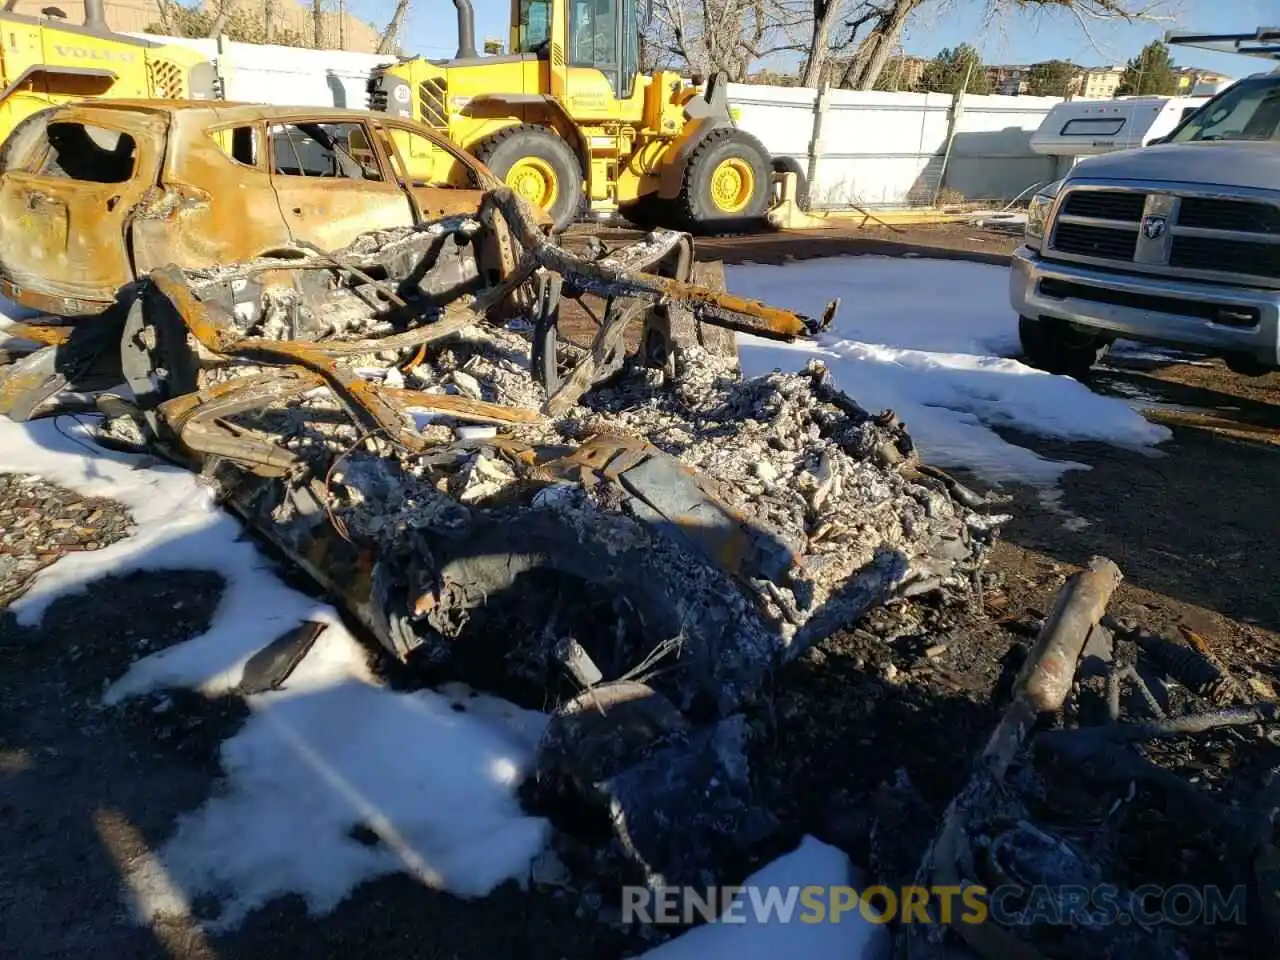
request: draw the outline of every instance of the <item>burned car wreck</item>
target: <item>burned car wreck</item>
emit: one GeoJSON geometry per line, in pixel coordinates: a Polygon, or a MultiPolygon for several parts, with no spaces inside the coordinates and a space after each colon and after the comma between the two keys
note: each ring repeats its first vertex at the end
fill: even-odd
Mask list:
{"type": "Polygon", "coordinates": [[[115,362],[134,399],[102,399],[104,439],[160,452],[204,474],[224,503],[313,577],[396,659],[437,677],[455,677],[553,714],[538,757],[531,802],[573,802],[598,814],[608,833],[594,864],[620,881],[704,885],[715,882],[722,859],[768,835],[772,816],[752,801],[742,709],[760,694],[771,672],[831,632],[897,595],[970,591],[1000,517],[981,511],[982,498],[918,461],[905,428],[891,413],[871,414],[838,389],[823,366],[744,380],[723,345],[725,329],[786,340],[817,334],[832,317],[807,318],[694,283],[691,238],[662,230],[623,248],[574,251],[548,241],[521,200],[500,187],[486,194],[478,214],[366,235],[347,247],[200,270],[158,269],[121,308],[0,372],[0,395],[9,414],[46,412],[78,371],[115,362]],[[577,346],[560,335],[562,307],[603,303],[590,346],[577,346]]]}

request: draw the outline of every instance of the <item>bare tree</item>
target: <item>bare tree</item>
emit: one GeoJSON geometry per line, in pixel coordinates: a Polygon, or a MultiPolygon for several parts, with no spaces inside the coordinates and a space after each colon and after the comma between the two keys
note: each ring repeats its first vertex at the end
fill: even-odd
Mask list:
{"type": "Polygon", "coordinates": [[[391,55],[396,49],[403,23],[409,4],[409,0],[397,0],[393,15],[380,37],[376,53],[384,55],[391,55]]]}
{"type": "Polygon", "coordinates": [[[222,33],[226,26],[227,21],[233,10],[235,0],[223,0],[219,8],[216,16],[210,26],[207,37],[212,38],[216,38],[222,33]]]}
{"type": "Polygon", "coordinates": [[[846,48],[853,48],[853,54],[849,57],[839,81],[840,87],[866,90],[873,89],[894,51],[899,45],[902,32],[909,18],[924,4],[931,0],[878,0],[878,2],[863,3],[854,11],[855,15],[844,22],[846,48]]]}
{"type": "Polygon", "coordinates": [[[174,9],[174,0],[159,0],[158,5],[159,25],[163,33],[172,35],[174,30],[175,22],[174,9]]]}
{"type": "Polygon", "coordinates": [[[322,0],[313,0],[312,8],[313,34],[313,48],[318,49],[322,48],[323,36],[323,19],[322,0]]]}
{"type": "Polygon", "coordinates": [[[735,83],[746,80],[751,67],[759,61],[776,53],[801,50],[805,47],[797,38],[811,15],[806,0],[655,0],[653,18],[645,41],[651,62],[675,61],[685,63],[691,72],[704,75],[722,71],[735,83]]]}
{"type": "MultiPolygon", "coordinates": [[[[821,82],[828,57],[834,52],[845,54],[839,85],[847,88],[869,90],[873,88],[898,45],[907,22],[919,12],[940,6],[946,0],[810,0],[812,7],[810,17],[811,37],[801,83],[814,87],[821,82]]],[[[1158,20],[1168,0],[986,0],[988,16],[1059,11],[1069,12],[1092,43],[1091,22],[1158,20]]]]}

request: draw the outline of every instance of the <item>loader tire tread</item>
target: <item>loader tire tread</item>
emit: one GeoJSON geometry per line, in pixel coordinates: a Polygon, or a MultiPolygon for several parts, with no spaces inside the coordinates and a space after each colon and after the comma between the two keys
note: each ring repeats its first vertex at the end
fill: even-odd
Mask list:
{"type": "Polygon", "coordinates": [[[559,180],[557,197],[547,214],[553,219],[556,232],[563,231],[581,215],[585,205],[583,172],[581,163],[574,149],[554,131],[536,124],[520,123],[503,129],[482,140],[472,148],[472,152],[501,179],[505,180],[506,174],[517,159],[526,156],[535,156],[550,164],[559,180]]]}

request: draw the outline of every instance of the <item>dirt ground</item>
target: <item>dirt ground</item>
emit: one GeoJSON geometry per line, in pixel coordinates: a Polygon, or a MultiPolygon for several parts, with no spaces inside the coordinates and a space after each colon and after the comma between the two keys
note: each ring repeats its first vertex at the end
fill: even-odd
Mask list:
{"type": "MultiPolygon", "coordinates": [[[[1019,437],[1029,447],[1088,466],[1065,475],[1061,500],[1047,504],[1032,490],[1009,486],[1013,517],[996,549],[982,602],[953,610],[915,606],[886,643],[886,624],[862,625],[832,637],[779,676],[757,727],[752,774],[786,826],[780,847],[808,832],[840,846],[886,879],[908,877],[942,810],[967,776],[967,758],[980,749],[999,715],[991,700],[1012,650],[1025,643],[1071,570],[1097,553],[1115,560],[1126,577],[1110,609],[1159,631],[1190,627],[1256,696],[1271,696],[1280,679],[1280,588],[1280,512],[1273,508],[1280,418],[1280,375],[1247,380],[1218,365],[1172,366],[1147,363],[1099,370],[1091,386],[1128,399],[1172,427],[1174,437],[1153,454],[1019,437]],[[913,789],[913,806],[887,799],[884,789],[904,771],[913,789]],[[883,845],[885,817],[899,839],[883,845]]],[[[200,633],[216,607],[222,584],[210,573],[168,573],[101,580],[87,594],[58,601],[37,630],[20,627],[0,609],[0,817],[10,841],[0,845],[0,957],[257,958],[382,956],[580,958],[618,957],[643,950],[646,940],[583,914],[573,893],[520,892],[510,883],[482,901],[464,902],[426,890],[404,875],[366,884],[327,917],[309,918],[302,902],[288,897],[258,912],[237,933],[212,939],[186,923],[142,930],[127,923],[120,895],[123,866],[142,851],[162,845],[180,814],[194,809],[219,788],[218,746],[244,719],[241,701],[177,695],[107,711],[98,704],[105,679],[119,676],[131,660],[200,633]]],[[[1013,241],[962,226],[704,241],[700,257],[735,262],[856,253],[1006,256],[1013,241]]],[[[43,504],[47,518],[65,513],[99,543],[117,537],[111,511],[42,485],[0,478],[0,511],[8,568],[24,575],[47,558],[26,559],[38,537],[8,537],[9,525],[43,504]]],[[[1193,956],[1250,956],[1252,948],[1231,931],[1207,944],[1199,932],[1187,940],[1193,956]]]]}

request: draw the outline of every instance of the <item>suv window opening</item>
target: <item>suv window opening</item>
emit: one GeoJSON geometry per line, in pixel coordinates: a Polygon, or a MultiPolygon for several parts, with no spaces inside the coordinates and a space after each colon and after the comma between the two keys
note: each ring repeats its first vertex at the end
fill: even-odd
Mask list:
{"type": "Polygon", "coordinates": [[[125,132],[76,122],[64,121],[49,123],[45,135],[48,147],[35,171],[38,176],[63,178],[85,182],[110,184],[127,182],[134,174],[137,150],[135,139],[125,132]]]}
{"type": "Polygon", "coordinates": [[[422,132],[407,125],[395,123],[383,123],[382,126],[389,136],[382,141],[388,154],[404,173],[404,179],[414,185],[429,186],[442,189],[481,189],[482,185],[479,177],[467,155],[463,154],[447,141],[439,143],[422,132]],[[410,176],[411,166],[400,155],[400,148],[395,138],[396,133],[406,138],[415,137],[425,141],[435,150],[441,150],[456,161],[466,171],[469,187],[458,188],[453,184],[436,180],[435,178],[425,179],[410,176]]]}
{"type": "MultiPolygon", "coordinates": [[[[283,167],[279,161],[278,150],[273,172],[278,175],[320,178],[339,178],[367,182],[382,182],[383,176],[381,170],[375,166],[372,170],[354,156],[322,123],[302,121],[293,123],[282,123],[273,127],[272,139],[277,141],[282,138],[289,144],[296,166],[291,169],[283,167]],[[299,139],[312,141],[328,154],[334,168],[333,172],[323,172],[308,168],[303,159],[299,144],[299,139]]],[[[333,126],[352,131],[363,131],[363,125],[357,122],[332,124],[333,126]]]]}

